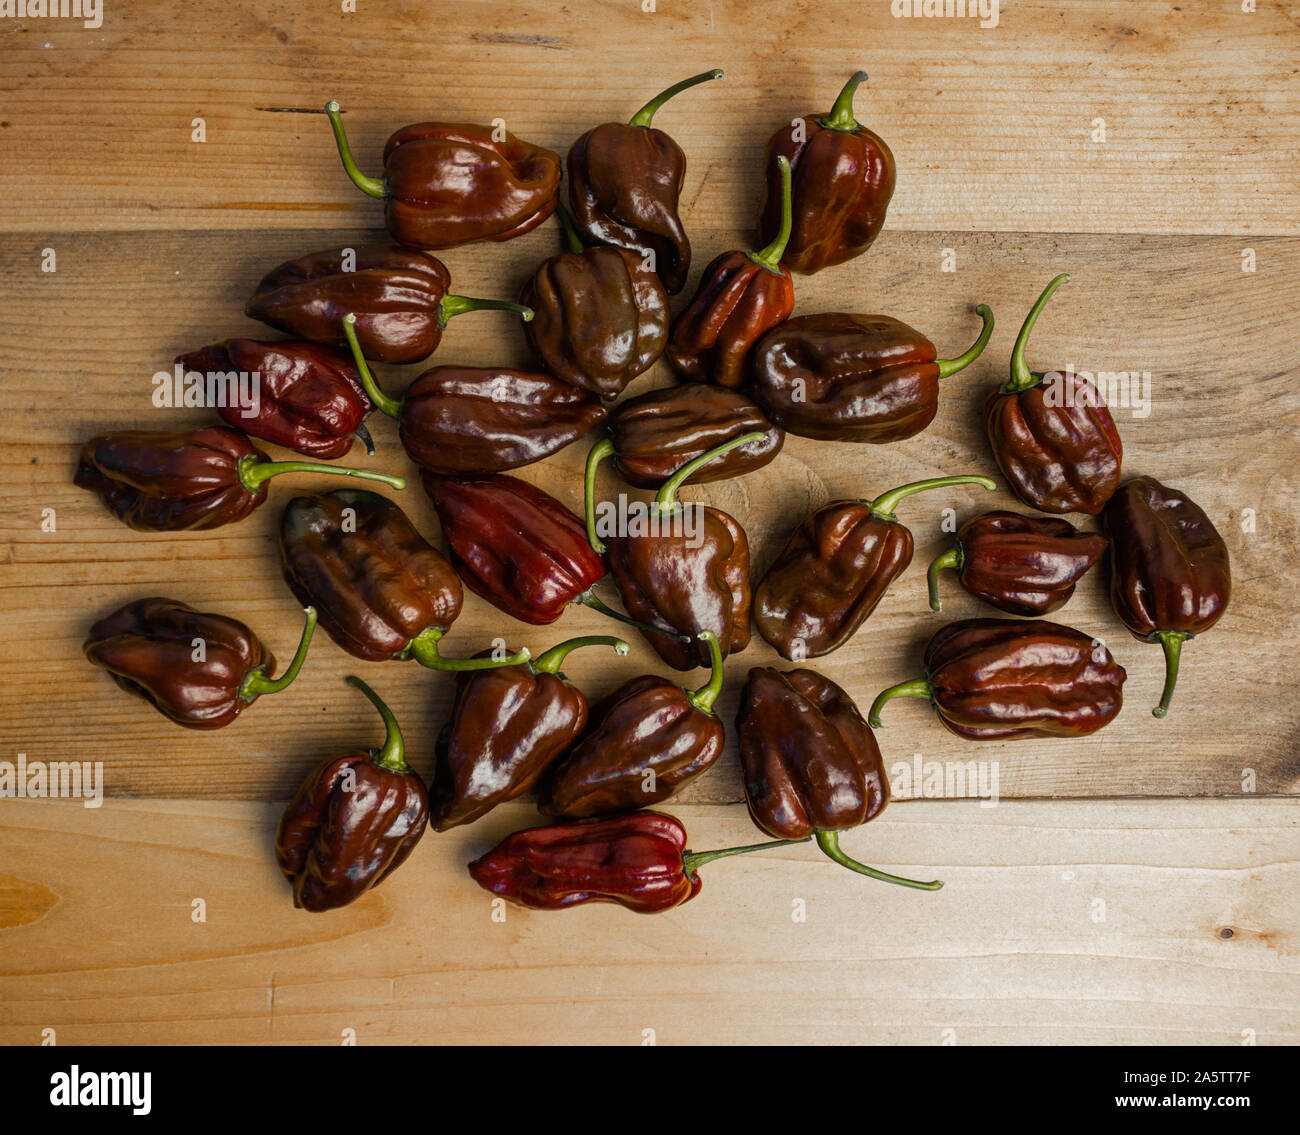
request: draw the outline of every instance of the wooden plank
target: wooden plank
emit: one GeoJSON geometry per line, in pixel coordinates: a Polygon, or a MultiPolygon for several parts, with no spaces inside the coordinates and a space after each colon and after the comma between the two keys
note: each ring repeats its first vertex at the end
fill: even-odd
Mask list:
{"type": "Polygon", "coordinates": [[[84,229],[230,229],[350,227],[374,223],[378,207],[352,190],[338,166],[319,108],[331,96],[343,101],[360,160],[374,171],[386,135],[409,121],[505,119],[511,131],[561,151],[597,121],[626,119],[656,89],[686,74],[721,65],[729,78],[686,97],[660,119],[690,154],[688,221],[698,230],[736,226],[754,215],[762,147],[775,128],[797,116],[825,112],[844,78],[861,66],[873,76],[858,102],[861,115],[896,151],[901,175],[889,222],[893,230],[952,230],[1296,234],[1300,193],[1293,171],[1297,111],[1292,14],[1284,0],[1261,0],[1252,14],[1236,3],[1176,5],[1164,0],[1017,0],[1001,4],[997,27],[981,29],[976,20],[894,18],[888,1],[828,0],[796,6],[724,0],[703,4],[660,3],[649,15],[638,0],[543,6],[487,0],[361,4],[357,13],[255,1],[231,8],[140,0],[105,5],[103,27],[88,30],[72,20],[5,20],[0,23],[4,228],[39,233],[84,229]],[[190,141],[195,118],[206,123],[206,142],[190,141]],[[1106,141],[1093,140],[1101,119],[1106,141]]]}
{"type": "MultiPolygon", "coordinates": [[[[741,480],[687,492],[732,511],[747,526],[760,571],[810,505],[945,472],[995,472],[978,421],[984,391],[1001,377],[1021,316],[1047,278],[1067,267],[1074,277],[1046,311],[1031,346],[1033,366],[1151,371],[1150,414],[1117,409],[1129,474],[1150,473],[1190,491],[1221,528],[1232,550],[1236,593],[1224,622],[1188,647],[1174,711],[1163,723],[1149,717],[1161,683],[1161,652],[1131,639],[1109,609],[1102,572],[1090,573],[1058,619],[1103,637],[1129,671],[1127,709],[1108,729],[1089,739],[972,744],[948,734],[919,702],[896,704],[880,736],[890,763],[997,761],[1000,794],[1015,797],[1294,793],[1300,789],[1300,708],[1281,660],[1300,631],[1294,597],[1300,526],[1296,476],[1300,411],[1295,358],[1284,349],[1300,329],[1295,239],[1254,240],[1259,271],[1243,274],[1238,239],[889,232],[869,258],[800,283],[800,310],[883,308],[928,331],[944,351],[959,351],[974,335],[973,300],[989,301],[1000,321],[985,359],[946,383],[939,418],[926,434],[893,446],[856,446],[792,439],[773,466],[741,480]],[[943,248],[956,249],[956,274],[937,270],[943,248]],[[1244,510],[1253,510],[1255,530],[1243,530],[1244,510]]],[[[177,353],[229,335],[261,333],[239,310],[251,285],[279,259],[329,244],[332,234],[268,231],[232,238],[225,233],[71,234],[55,239],[58,273],[39,271],[40,241],[17,235],[0,240],[0,270],[9,298],[9,319],[0,331],[0,376],[11,412],[0,425],[0,588],[6,632],[0,651],[0,757],[103,759],[110,794],[265,799],[286,795],[313,761],[376,736],[373,714],[341,678],[359,670],[393,701],[407,729],[416,766],[428,771],[450,681],[412,666],[361,664],[321,635],[299,684],[214,735],[182,731],[118,689],[80,658],[80,642],[93,619],[130,599],[162,593],[245,619],[283,660],[297,640],[299,613],[278,575],[273,539],[280,509],[296,492],[325,479],[295,478],[271,489],[272,502],[244,523],[201,535],[131,533],[70,481],[79,442],[102,428],[202,423],[210,411],[154,409],[150,377],[177,353]],[[46,507],[56,509],[57,532],[40,530],[46,507]]],[[[878,690],[917,672],[924,642],[945,619],[993,613],[946,581],[943,617],[926,606],[924,566],[946,543],[942,512],[1018,506],[1009,493],[972,490],[917,496],[900,514],[917,538],[916,561],[860,634],[817,665],[866,705],[878,690]]],[[[447,649],[468,654],[496,636],[538,650],[571,634],[609,631],[601,616],[575,609],[552,628],[526,628],[471,595],[447,649]]],[[[554,248],[549,229],[494,249],[449,254],[455,285],[471,294],[513,295],[533,264],[554,248]]],[[[437,360],[527,365],[526,350],[509,317],[489,313],[455,320],[437,360]]],[[[658,662],[639,638],[627,660],[588,650],[571,656],[568,673],[593,695],[658,662]]],[[[520,473],[578,508],[585,442],[520,473]]],[[[731,802],[742,798],[734,750],[684,792],[686,802],[731,802]]],[[[730,663],[721,712],[729,727],[747,667],[779,661],[759,638],[730,663]]],[[[374,421],[378,469],[411,473],[390,422],[374,421]]],[[[438,532],[432,509],[415,483],[400,498],[424,532],[438,532]]],[[[702,243],[702,260],[737,238],[723,232],[702,243]]],[[[662,364],[634,390],[670,381],[662,364]]],[[[401,390],[402,372],[390,367],[380,379],[401,390]]]]}
{"type": "MultiPolygon", "coordinates": [[[[699,898],[667,914],[643,918],[609,905],[548,914],[509,908],[504,921],[493,921],[491,898],[469,880],[461,865],[508,831],[533,821],[532,809],[510,804],[467,831],[427,836],[400,873],[350,908],[317,916],[294,910],[268,851],[277,809],[245,803],[111,801],[98,811],[63,802],[0,803],[1,1044],[34,1044],[52,1027],[60,1044],[339,1044],[349,1029],[359,1044],[457,1043],[658,1044],[782,1043],[1274,1045],[1300,1043],[1300,976],[1295,929],[1300,912],[1296,811],[1290,802],[1008,803],[986,810],[973,803],[925,802],[898,807],[843,842],[851,851],[891,869],[943,877],[945,890],[928,895],[852,877],[804,846],[710,864],[699,898]],[[206,922],[191,921],[195,898],[206,903],[206,922]]],[[[754,831],[742,809],[675,807],[698,848],[747,842],[754,831]]]]}

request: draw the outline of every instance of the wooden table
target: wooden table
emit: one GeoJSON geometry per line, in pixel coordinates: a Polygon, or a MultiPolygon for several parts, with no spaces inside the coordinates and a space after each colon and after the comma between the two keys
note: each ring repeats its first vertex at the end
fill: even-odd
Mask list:
{"type": "MultiPolygon", "coordinates": [[[[0,20],[4,443],[0,761],[102,761],[104,803],[0,799],[0,1039],[7,1043],[645,1043],[790,1042],[1284,1044],[1299,1040],[1300,700],[1296,695],[1300,281],[1294,24],[1287,5],[1005,1],[994,29],[969,19],[895,19],[886,0],[789,4],[491,3],[243,4],[232,8],[105,0],[101,28],[52,19],[0,20]],[[870,70],[856,110],[896,151],[900,178],[885,232],[867,257],[799,282],[799,310],[887,310],[954,354],[974,337],[974,303],[990,303],[999,323],[984,359],[945,384],[939,418],[925,434],[895,446],[857,448],[791,438],[778,462],[751,477],[687,492],[743,519],[760,572],[809,506],[939,473],[993,471],[977,408],[1002,375],[1019,320],[1050,277],[1071,272],[1032,339],[1033,366],[1150,373],[1150,406],[1117,406],[1128,474],[1149,473],[1188,490],[1222,530],[1233,555],[1234,603],[1219,628],[1190,644],[1170,718],[1153,720],[1163,661],[1120,627],[1093,572],[1059,618],[1105,640],[1129,671],[1125,713],[1085,741],[963,745],[916,702],[893,705],[881,739],[899,796],[925,794],[902,771],[997,765],[999,799],[901,800],[845,848],[888,869],[946,879],[936,896],[879,886],[839,871],[805,847],[710,866],[701,898],[654,920],[609,907],[498,920],[462,865],[507,831],[536,821],[531,804],[508,805],[472,827],[426,837],[406,868],[363,902],[322,917],[294,911],[269,853],[278,806],[317,759],[378,738],[374,714],[341,679],[358,670],[393,702],[423,771],[447,707],[448,681],[418,668],[359,664],[322,635],[298,684],[213,736],[176,729],[82,661],[79,645],[92,619],[133,598],[162,593],[247,620],[283,659],[291,653],[300,613],[277,574],[273,537],[279,509],[308,478],[273,487],[274,503],[240,525],[197,536],[131,533],[70,481],[79,441],[104,428],[206,424],[210,411],[154,409],[151,376],[184,350],[261,330],[240,311],[264,271],[304,251],[383,238],[379,208],[345,181],[319,107],[338,97],[362,168],[376,173],[387,133],[410,120],[504,120],[517,135],[562,151],[592,123],[626,117],[661,85],[714,65],[728,74],[666,106],[658,120],[690,155],[683,205],[698,264],[752,239],[763,144],[782,122],[825,109],[851,69],[870,70]]],[[[922,645],[942,620],[988,612],[949,581],[942,618],[925,607],[923,566],[945,544],[944,517],[1017,504],[1007,492],[954,491],[913,498],[902,511],[918,542],[915,563],[861,633],[820,667],[862,702],[918,670],[922,645]]],[[[751,841],[733,748],[672,804],[699,847],[751,841]]],[[[509,297],[558,242],[551,224],[519,240],[446,253],[457,291],[509,297]]],[[[580,610],[552,629],[527,628],[471,596],[447,649],[498,636],[533,649],[608,625],[580,610]]],[[[525,346],[508,316],[485,313],[454,322],[438,360],[527,365],[525,346]]],[[[594,695],[653,664],[641,642],[626,660],[579,652],[565,669],[594,695]]],[[[521,474],[576,506],[583,443],[521,474]]],[[[759,640],[730,664],[721,713],[730,722],[745,670],[776,658],[759,640]]],[[[376,421],[377,469],[409,473],[391,425],[376,421]]],[[[424,532],[437,533],[431,507],[415,486],[400,499],[424,532]]],[[[419,370],[384,368],[380,378],[395,391],[419,370]]],[[[671,381],[662,364],[637,389],[671,381]]]]}

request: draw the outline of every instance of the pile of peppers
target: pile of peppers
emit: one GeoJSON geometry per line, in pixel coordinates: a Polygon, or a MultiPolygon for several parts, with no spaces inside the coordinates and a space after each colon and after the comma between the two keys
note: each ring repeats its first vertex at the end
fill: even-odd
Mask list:
{"type": "Polygon", "coordinates": [[[282,815],[273,846],[296,907],[315,912],[347,906],[390,877],[425,834],[473,824],[504,802],[531,797],[547,823],[512,833],[468,864],[470,877],[493,895],[535,910],[606,901],[643,914],[670,910],[701,892],[700,868],[714,859],[811,843],[839,867],[876,880],[931,892],[942,887],[865,865],[840,842],[884,812],[891,791],[878,735],[885,706],[899,696],[928,700],[944,727],[965,742],[1090,735],[1120,714],[1126,672],[1097,634],[1046,619],[1069,602],[1083,576],[1105,558],[1114,613],[1136,639],[1162,647],[1167,670],[1155,717],[1168,714],[1185,643],[1214,627],[1231,598],[1229,551],[1210,517],[1183,492],[1146,475],[1123,480],[1120,434],[1099,389],[1072,370],[1033,372],[1025,361],[1030,333],[1067,276],[1057,275],[1032,304],[1011,350],[1008,381],[989,390],[981,413],[993,467],[1028,513],[998,508],[966,517],[928,567],[930,607],[941,612],[943,574],[1003,617],[965,617],[935,630],[910,676],[878,693],[864,716],[851,692],[804,663],[847,647],[911,565],[915,538],[895,512],[917,494],[952,513],[950,490],[999,489],[987,472],[946,473],[819,506],[762,553],[756,576],[743,520],[681,492],[742,477],[780,460],[789,434],[826,446],[903,443],[937,420],[943,388],[983,356],[995,327],[990,307],[975,306],[982,325],[968,349],[944,359],[933,341],[893,315],[855,311],[796,313],[798,280],[865,255],[882,230],[898,174],[890,146],[854,116],[866,72],[853,72],[829,108],[779,127],[765,147],[759,245],[714,256],[674,315],[672,301],[691,281],[692,247],[681,211],[688,157],[658,120],[687,113],[694,89],[723,77],[714,69],[671,84],[624,121],[593,125],[562,156],[491,125],[425,121],[398,129],[385,144],[382,178],[358,169],[336,100],[324,108],[347,179],[380,202],[390,242],[312,252],[271,268],[250,295],[245,314],[288,336],[278,340],[235,338],[182,353],[175,362],[187,374],[257,373],[263,385],[256,406],[220,408],[222,422],[183,429],[110,429],[83,444],[74,477],[127,526],[146,532],[204,531],[241,520],[268,502],[267,481],[282,474],[341,475],[403,492],[407,478],[332,464],[358,441],[375,453],[368,417],[389,418],[440,523],[435,544],[394,498],[368,488],[308,487],[282,504],[276,549],[286,588],[306,613],[300,643],[285,669],[244,622],[161,595],[131,599],[94,621],[83,647],[87,659],[176,724],[199,731],[231,726],[259,696],[283,692],[303,671],[316,627],[359,662],[409,661],[452,676],[451,706],[431,751],[409,757],[396,714],[362,678],[348,678],[381,715],[384,742],[325,759],[308,773],[282,815]],[[466,588],[524,627],[548,627],[582,605],[637,631],[651,661],[704,680],[669,678],[649,667],[593,700],[561,668],[575,650],[632,652],[628,638],[590,634],[532,649],[500,640],[442,651],[464,607],[466,588]],[[752,628],[791,669],[761,659],[747,668],[734,724],[748,812],[766,842],[695,852],[678,820],[656,809],[725,758],[728,728],[718,713],[727,659],[751,648],[752,628]],[[516,239],[550,220],[562,247],[537,265],[514,301],[459,296],[435,250],[516,239]],[[423,361],[440,348],[451,317],[482,309],[517,315],[531,369],[438,362],[397,393],[379,367],[423,361]],[[587,439],[581,512],[516,474],[587,439]],[[663,358],[679,381],[623,395],[663,358]],[[604,477],[653,495],[635,514],[604,477]],[[297,456],[271,457],[253,439],[297,456]]]}

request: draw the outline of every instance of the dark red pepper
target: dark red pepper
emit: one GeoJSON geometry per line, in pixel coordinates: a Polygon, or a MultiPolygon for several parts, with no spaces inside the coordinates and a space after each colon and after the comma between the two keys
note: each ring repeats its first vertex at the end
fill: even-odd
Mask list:
{"type": "Polygon", "coordinates": [[[274,462],[239,432],[224,426],[185,431],[124,430],[91,438],[83,447],[73,483],[100,496],[119,519],[134,529],[149,531],[206,530],[239,521],[267,501],[266,480],[284,473],[310,472],[378,481],[397,489],[405,488],[405,478],[375,472],[302,461],[274,462]]]}
{"type": "Polygon", "coordinates": [[[885,703],[899,695],[930,699],[943,725],[958,735],[973,740],[1004,740],[1032,736],[1081,736],[1100,730],[1120,713],[1125,672],[1101,642],[1076,629],[1044,620],[972,619],[950,623],[935,634],[925,649],[923,678],[900,683],[879,693],[867,717],[873,729],[881,727],[880,713],[885,703]]]}
{"type": "Polygon", "coordinates": [[[360,679],[349,675],[347,682],[361,691],[379,711],[386,727],[386,738],[380,749],[351,752],[323,762],[309,775],[283,813],[274,845],[280,869],[292,885],[295,908],[318,912],[347,905],[382,882],[407,859],[427,827],[429,805],[424,783],[405,761],[403,739],[397,721],[382,700],[360,679]]]}
{"type": "Polygon", "coordinates": [[[82,648],[89,662],[106,670],[121,688],[147,701],[173,722],[190,728],[213,729],[228,725],[259,696],[284,690],[296,677],[303,665],[317,620],[316,610],[306,607],[304,629],[293,659],[278,679],[268,677],[276,668],[274,656],[245,624],[225,616],[202,612],[175,600],[157,597],[130,602],[93,624],[82,648]]]}
{"type": "Polygon", "coordinates": [[[421,362],[437,348],[449,318],[473,310],[505,310],[518,313],[526,322],[532,318],[532,310],[510,302],[449,295],[450,275],[444,264],[430,254],[389,245],[324,250],[283,263],[264,277],[246,306],[245,313],[290,335],[343,349],[348,347],[342,319],[349,313],[356,314],[356,334],[365,358],[391,364],[421,362]]]}
{"type": "Polygon", "coordinates": [[[1070,277],[1060,274],[1049,284],[1032,307],[1018,335],[1011,358],[1011,376],[1007,385],[991,390],[984,407],[985,426],[996,462],[1021,500],[1042,511],[1058,513],[1077,511],[1098,515],[1120,482],[1122,445],[1115,423],[1098,389],[1088,380],[1075,373],[1032,373],[1024,360],[1027,339],[1048,299],[1070,277]]]}
{"type": "Polygon", "coordinates": [[[1073,595],[1078,581],[1104,553],[1107,541],[1100,534],[1078,531],[1063,518],[1032,517],[1005,511],[994,511],[971,518],[958,530],[954,544],[931,562],[928,572],[930,607],[940,612],[939,573],[947,568],[956,571],[963,589],[1002,611],[1021,616],[1040,616],[1063,607],[1073,595]]]}
{"type": "Polygon", "coordinates": [[[889,588],[911,562],[914,544],[910,530],[897,521],[894,511],[902,499],[929,489],[964,484],[977,484],[992,491],[995,482],[977,475],[960,475],[909,483],[869,500],[837,500],[809,515],[795,531],[754,591],[754,619],[762,637],[784,657],[796,661],[824,655],[842,646],[872,613],[889,588]]]}
{"type": "Polygon", "coordinates": [[[431,122],[408,125],[390,136],[384,151],[385,178],[364,177],[357,167],[345,134],[339,103],[332,99],[325,107],[345,171],[360,191],[386,202],[385,216],[389,231],[399,243],[417,249],[444,249],[484,240],[499,242],[527,233],[544,221],[556,209],[561,171],[560,155],[490,126],[431,122]]]}
{"type": "Polygon", "coordinates": [[[790,233],[790,167],[784,156],[778,159],[782,181],[782,221],[780,229],[765,248],[755,251],[729,251],[718,256],[706,268],[691,302],[674,321],[666,355],[675,369],[688,380],[735,388],[747,384],[751,351],[764,334],[791,316],[796,301],[790,273],[781,261],[790,233]]]}
{"type": "Polygon", "coordinates": [[[1182,643],[1213,628],[1226,609],[1231,597],[1231,574],[1227,544],[1203,510],[1182,492],[1165,486],[1151,477],[1141,477],[1123,483],[1103,510],[1102,522],[1110,543],[1110,597],[1117,615],[1136,639],[1162,645],[1166,662],[1166,677],[1161,700],[1152,712],[1158,719],[1166,716],[1177,680],[1182,643]]]}

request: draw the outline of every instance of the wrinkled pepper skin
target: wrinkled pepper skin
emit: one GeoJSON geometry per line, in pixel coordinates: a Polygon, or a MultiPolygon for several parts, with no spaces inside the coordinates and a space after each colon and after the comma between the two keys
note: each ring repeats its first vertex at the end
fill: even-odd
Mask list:
{"type": "Polygon", "coordinates": [[[879,713],[886,701],[895,696],[929,697],[945,727],[957,735],[974,740],[1004,740],[1033,736],[1083,736],[1101,729],[1119,714],[1126,672],[1099,641],[1078,630],[1045,620],[971,619],[950,623],[935,634],[924,651],[925,678],[890,688],[877,697],[868,720],[873,727],[880,727],[879,713]]]}
{"type": "Polygon", "coordinates": [[[277,666],[273,655],[244,623],[226,616],[201,612],[181,602],[161,597],[152,597],[128,603],[93,624],[82,647],[89,662],[107,671],[121,688],[145,700],[171,721],[188,728],[215,729],[229,725],[257,696],[284,688],[297,675],[309,642],[316,614],[309,612],[309,622],[297,655],[280,680],[268,678],[277,666]],[[196,640],[203,643],[202,659],[196,660],[196,640]]]}
{"type": "MultiPolygon", "coordinates": [[[[400,734],[386,707],[382,708],[390,732],[382,750],[355,751],[327,760],[310,773],[285,810],[277,831],[275,847],[279,868],[292,885],[295,907],[315,913],[347,905],[378,885],[408,858],[427,827],[429,804],[423,781],[404,761],[400,734]]],[[[381,702],[359,679],[348,678],[381,708],[381,702]]]]}
{"type": "Polygon", "coordinates": [[[688,86],[723,76],[718,70],[692,77],[667,89],[640,110],[628,124],[609,122],[589,130],[572,145],[567,158],[570,210],[576,229],[587,243],[623,248],[643,259],[652,255],[652,264],[669,295],[682,291],[688,277],[692,251],[679,214],[679,202],[687,160],[680,146],[666,133],[649,125],[655,112],[663,102],[688,86]]]}
{"type": "Polygon", "coordinates": [[[627,483],[642,488],[657,489],[683,466],[744,433],[763,432],[764,438],[741,446],[695,470],[683,483],[700,484],[738,477],[768,465],[782,451],[785,432],[770,423],[759,407],[742,392],[708,384],[659,388],[616,404],[607,422],[616,472],[627,483]]]}
{"type": "Polygon", "coordinates": [[[849,80],[827,117],[804,116],[800,128],[782,126],[767,144],[765,193],[760,224],[763,238],[770,241],[780,228],[782,179],[778,161],[785,157],[793,171],[792,203],[793,225],[784,261],[795,272],[808,275],[865,253],[881,231],[896,182],[895,158],[882,138],[856,121],[852,111],[853,95],[867,73],[859,71],[849,80]]]}
{"type": "Polygon", "coordinates": [[[1231,597],[1231,573],[1227,544],[1204,511],[1186,495],[1149,477],[1137,477],[1122,484],[1102,512],[1103,527],[1110,542],[1110,598],[1115,611],[1135,639],[1161,644],[1166,654],[1166,678],[1163,696],[1152,714],[1160,719],[1166,716],[1178,674],[1182,642],[1210,630],[1225,612],[1231,597]]]}
{"type": "Polygon", "coordinates": [[[1073,595],[1078,581],[1104,554],[1108,541],[1100,534],[1078,531],[1063,518],[1026,516],[1006,511],[992,511],[967,520],[957,532],[955,544],[930,565],[931,608],[940,611],[937,575],[942,568],[953,567],[964,590],[1000,610],[1014,615],[1038,617],[1063,607],[1073,595]]]}
{"type": "Polygon", "coordinates": [[[220,406],[217,412],[231,426],[264,440],[320,460],[342,457],[350,451],[357,430],[373,407],[348,356],[317,343],[291,341],[268,342],[245,339],[233,339],[179,356],[174,360],[188,372],[209,373],[245,372],[259,375],[260,401],[257,414],[245,417],[244,408],[234,405],[220,406]]]}
{"type": "Polygon", "coordinates": [[[649,811],[517,831],[468,866],[471,877],[487,891],[532,909],[557,910],[590,902],[614,902],[638,913],[659,913],[693,899],[703,886],[699,875],[685,867],[687,832],[674,817],[649,811]]]}
{"type": "Polygon", "coordinates": [[[546,625],[558,619],[565,609],[607,573],[604,562],[589,546],[582,521],[551,495],[517,478],[501,475],[452,479],[424,473],[421,481],[436,510],[457,572],[471,590],[505,613],[533,625],[546,625]]]}
{"type": "Polygon", "coordinates": [[[381,180],[362,176],[356,168],[343,130],[340,105],[332,100],[326,107],[346,171],[361,191],[385,200],[385,218],[390,234],[401,244],[414,249],[446,249],[480,241],[505,241],[533,230],[556,210],[561,169],[560,155],[506,133],[501,138],[493,126],[436,122],[410,124],[391,135],[384,149],[385,177],[381,180]]]}
{"type": "Polygon", "coordinates": [[[886,315],[829,313],[800,316],[788,320],[764,336],[753,350],[751,395],[773,422],[795,435],[817,439],[882,444],[911,438],[928,427],[937,414],[940,379],[965,367],[981,353],[992,332],[993,319],[987,306],[977,307],[985,325],[973,348],[955,359],[938,360],[936,345],[909,325],[886,315]]]}
{"type": "Polygon", "coordinates": [[[1012,353],[1010,382],[990,391],[984,406],[984,422],[993,455],[1015,494],[1025,503],[1043,512],[1062,513],[1077,511],[1097,516],[1120,482],[1123,449],[1118,430],[1099,390],[1089,381],[1076,373],[1051,372],[1047,374],[1030,372],[1024,360],[1025,344],[1040,312],[1054,291],[1069,279],[1063,274],[1049,284],[1027,316],[1012,353]]]}

